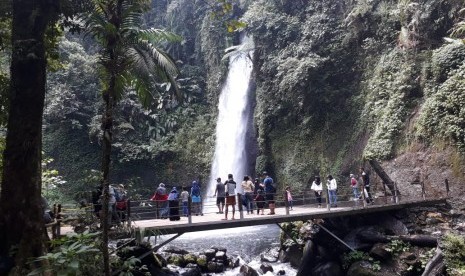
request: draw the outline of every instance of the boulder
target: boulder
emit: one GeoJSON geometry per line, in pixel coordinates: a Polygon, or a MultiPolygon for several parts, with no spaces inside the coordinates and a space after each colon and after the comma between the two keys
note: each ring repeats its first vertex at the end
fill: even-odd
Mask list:
{"type": "Polygon", "coordinates": [[[224,270],[224,264],[220,262],[217,262],[209,261],[207,265],[207,271],[210,273],[222,273],[224,270]]]}
{"type": "Polygon", "coordinates": [[[227,257],[225,252],[221,251],[217,251],[219,252],[216,252],[215,257],[216,260],[220,262],[225,263],[227,261],[227,257]]]}
{"type": "Polygon", "coordinates": [[[215,256],[217,251],[214,249],[209,249],[204,252],[204,253],[207,258],[209,261],[213,259],[215,256]]]}
{"type": "Polygon", "coordinates": [[[172,253],[168,258],[167,262],[176,266],[183,267],[185,266],[185,263],[183,255],[172,253]]]}
{"type": "Polygon", "coordinates": [[[187,264],[185,272],[184,272],[180,275],[185,276],[201,276],[202,274],[201,270],[198,265],[194,264],[187,264]]]}
{"type": "Polygon", "coordinates": [[[351,265],[346,274],[348,276],[376,276],[376,273],[372,270],[371,265],[369,262],[365,261],[358,261],[360,262],[356,262],[351,265]]]}
{"type": "Polygon", "coordinates": [[[316,248],[315,244],[312,240],[308,240],[305,245],[303,251],[303,255],[300,267],[299,268],[297,275],[305,276],[307,275],[311,275],[312,270],[315,265],[316,253],[316,248]]]}
{"type": "Polygon", "coordinates": [[[240,261],[239,257],[232,257],[228,258],[228,259],[227,263],[230,268],[234,268],[239,267],[240,263],[240,261]]]}
{"type": "Polygon", "coordinates": [[[370,256],[379,261],[384,262],[390,259],[392,255],[391,256],[391,252],[387,251],[386,248],[386,244],[376,243],[372,248],[369,253],[370,256]]]}
{"type": "Polygon", "coordinates": [[[197,256],[194,254],[190,253],[183,256],[184,257],[184,261],[186,265],[189,264],[196,264],[197,260],[197,256]]]}
{"type": "Polygon", "coordinates": [[[273,267],[272,268],[271,264],[267,263],[262,263],[260,267],[260,268],[264,275],[265,274],[268,272],[274,272],[273,267]]]}
{"type": "Polygon", "coordinates": [[[197,258],[197,264],[200,268],[202,271],[206,271],[207,267],[208,260],[206,255],[199,255],[197,258]]]}
{"type": "Polygon", "coordinates": [[[299,267],[302,261],[303,253],[301,248],[300,245],[296,244],[294,244],[289,247],[286,250],[287,259],[288,259],[292,267],[299,267]]]}
{"type": "Polygon", "coordinates": [[[328,276],[336,276],[343,275],[342,270],[340,266],[337,262],[331,261],[330,262],[322,263],[318,264],[313,270],[313,274],[311,275],[328,276]]]}
{"type": "Polygon", "coordinates": [[[249,266],[244,264],[240,267],[240,271],[241,275],[246,276],[259,276],[259,274],[256,270],[249,266]]]}

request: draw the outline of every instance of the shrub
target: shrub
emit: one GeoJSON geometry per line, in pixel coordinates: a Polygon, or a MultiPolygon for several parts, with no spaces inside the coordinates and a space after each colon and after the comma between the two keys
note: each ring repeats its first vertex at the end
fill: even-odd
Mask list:
{"type": "Polygon", "coordinates": [[[446,268],[449,275],[465,275],[465,238],[462,236],[451,234],[447,234],[449,235],[445,235],[442,241],[442,246],[446,264],[446,268]]]}

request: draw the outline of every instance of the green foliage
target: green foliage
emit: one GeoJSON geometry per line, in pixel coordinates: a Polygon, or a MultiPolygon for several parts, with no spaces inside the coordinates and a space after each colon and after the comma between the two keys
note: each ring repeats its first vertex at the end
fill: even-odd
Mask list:
{"type": "Polygon", "coordinates": [[[49,168],[49,164],[54,160],[51,158],[46,158],[42,160],[42,195],[50,202],[56,202],[61,203],[68,202],[69,198],[65,197],[62,191],[65,189],[64,185],[66,182],[57,170],[51,169],[49,168]]]}
{"type": "Polygon", "coordinates": [[[410,63],[408,53],[402,52],[395,50],[382,56],[374,69],[374,72],[369,72],[370,76],[366,87],[367,97],[366,102],[361,117],[366,123],[374,129],[372,134],[365,149],[364,156],[368,159],[383,159],[391,157],[393,155],[397,138],[404,126],[404,120],[409,108],[409,97],[416,88],[415,78],[417,73],[414,64],[410,63]]]}
{"type": "Polygon", "coordinates": [[[434,138],[445,139],[456,145],[461,151],[465,150],[465,66],[461,65],[456,69],[449,72],[448,77],[443,83],[438,86],[433,86],[429,87],[427,97],[424,104],[416,126],[416,136],[431,142],[434,138]]]}
{"type": "Polygon", "coordinates": [[[47,274],[48,275],[71,275],[75,276],[84,275],[102,275],[102,263],[101,254],[98,254],[99,250],[97,246],[97,237],[101,233],[86,233],[67,236],[51,241],[53,248],[53,250],[45,255],[37,258],[34,262],[41,263],[42,266],[28,274],[28,276],[47,274]]]}
{"type": "Polygon", "coordinates": [[[398,255],[403,252],[406,252],[410,250],[410,244],[408,243],[406,243],[400,240],[392,240],[388,245],[386,248],[386,251],[393,253],[392,254],[397,256],[398,255]]]}
{"type": "Polygon", "coordinates": [[[346,253],[344,253],[342,257],[342,265],[344,270],[347,270],[353,263],[361,261],[365,261],[369,262],[371,267],[370,268],[374,271],[380,271],[381,267],[380,266],[380,262],[375,260],[371,257],[370,257],[368,253],[355,250],[357,251],[353,251],[346,253]]]}
{"type": "Polygon", "coordinates": [[[449,275],[465,275],[465,239],[463,236],[452,234],[448,234],[443,237],[442,243],[442,247],[445,259],[446,264],[446,268],[449,275]]]}

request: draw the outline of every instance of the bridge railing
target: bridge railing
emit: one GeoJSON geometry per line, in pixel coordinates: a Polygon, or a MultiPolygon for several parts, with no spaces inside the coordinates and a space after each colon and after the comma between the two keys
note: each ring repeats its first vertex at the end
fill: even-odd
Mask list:
{"type": "MultiPolygon", "coordinates": [[[[129,200],[127,205],[127,209],[122,213],[129,225],[132,221],[155,219],[186,220],[189,223],[195,222],[197,216],[221,213],[217,206],[216,197],[207,197],[202,198],[201,202],[192,202],[191,196],[185,204],[180,199],[173,201],[129,200]]],[[[369,194],[365,192],[361,192],[363,186],[359,186],[357,198],[352,189],[349,185],[345,186],[341,185],[336,194],[337,202],[331,202],[329,192],[325,184],[321,197],[321,209],[330,211],[341,207],[362,208],[367,208],[373,204],[377,205],[394,204],[398,203],[404,200],[425,200],[429,197],[423,182],[412,182],[409,188],[413,190],[408,198],[401,197],[398,193],[397,183],[394,183],[394,191],[392,192],[384,185],[372,185],[369,194]]],[[[285,215],[293,214],[294,208],[313,208],[318,209],[319,205],[315,192],[309,189],[303,189],[292,193],[292,202],[288,200],[286,191],[279,191],[274,194],[274,199],[276,208],[285,208],[285,215]]],[[[252,202],[253,210],[247,210],[244,195],[238,193],[236,196],[236,218],[243,219],[247,211],[251,215],[257,212],[257,201],[252,202]]],[[[268,204],[264,204],[266,211],[270,210],[268,204]]],[[[446,189],[448,182],[446,179],[446,189]]]]}

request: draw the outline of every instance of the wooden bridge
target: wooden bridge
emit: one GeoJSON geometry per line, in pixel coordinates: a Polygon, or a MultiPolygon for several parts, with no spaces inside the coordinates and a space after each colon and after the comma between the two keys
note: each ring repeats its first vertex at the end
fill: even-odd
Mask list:
{"type": "MultiPolygon", "coordinates": [[[[247,214],[245,208],[241,205],[236,206],[235,220],[231,220],[232,216],[231,207],[229,207],[228,220],[224,220],[224,214],[219,214],[214,201],[211,199],[204,203],[204,214],[196,216],[181,216],[180,221],[171,221],[168,219],[147,219],[141,218],[148,213],[142,210],[147,210],[146,206],[144,207],[132,207],[133,213],[132,217],[143,216],[138,220],[133,220],[129,222],[136,230],[136,238],[140,240],[147,236],[171,234],[177,234],[175,238],[184,233],[229,228],[283,223],[284,222],[303,221],[315,219],[321,219],[346,216],[364,215],[379,212],[393,211],[408,208],[420,206],[428,206],[445,203],[447,196],[427,199],[422,186],[420,196],[416,198],[401,198],[397,196],[381,196],[373,199],[373,204],[367,204],[365,200],[354,200],[347,196],[339,196],[343,200],[338,202],[338,207],[332,207],[327,201],[320,209],[309,192],[298,195],[297,200],[294,195],[296,205],[291,210],[285,196],[283,195],[277,198],[276,204],[281,207],[276,208],[275,215],[257,215],[256,209],[252,214],[247,214]]],[[[156,211],[151,211],[153,217],[156,211]]]]}

